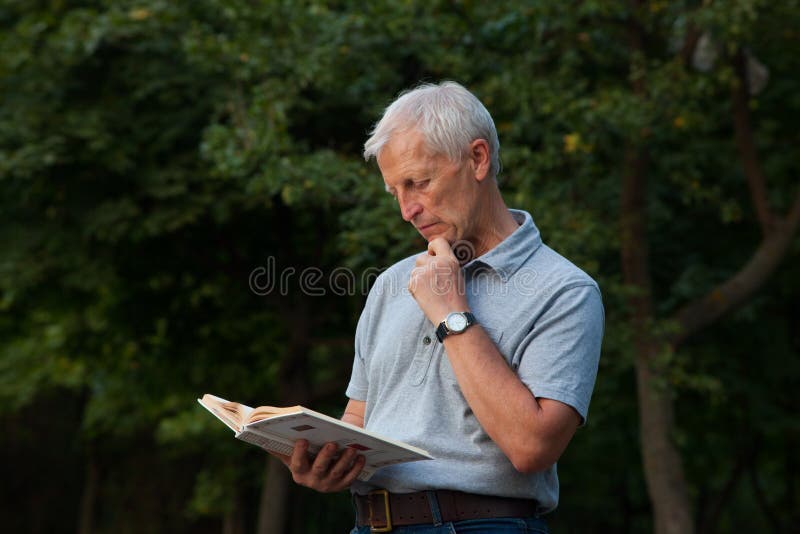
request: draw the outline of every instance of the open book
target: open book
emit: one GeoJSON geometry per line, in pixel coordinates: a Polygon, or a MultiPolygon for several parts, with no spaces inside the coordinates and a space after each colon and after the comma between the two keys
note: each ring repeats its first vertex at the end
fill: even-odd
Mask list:
{"type": "Polygon", "coordinates": [[[295,440],[302,439],[308,440],[310,454],[315,455],[325,443],[334,442],[341,448],[348,447],[356,449],[367,460],[357,479],[367,481],[376,470],[387,465],[420,460],[433,459],[426,451],[401,442],[382,437],[356,426],[301,406],[279,408],[268,406],[255,408],[206,394],[198,402],[234,431],[236,438],[258,446],[268,451],[291,456],[295,440]]]}

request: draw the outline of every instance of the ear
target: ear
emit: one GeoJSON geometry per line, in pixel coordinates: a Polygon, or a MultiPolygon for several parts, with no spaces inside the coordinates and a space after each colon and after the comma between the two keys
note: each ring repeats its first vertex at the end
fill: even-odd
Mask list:
{"type": "Polygon", "coordinates": [[[491,161],[488,142],[484,139],[476,139],[470,144],[469,159],[471,165],[474,173],[475,179],[482,182],[489,174],[491,163],[491,161]]]}

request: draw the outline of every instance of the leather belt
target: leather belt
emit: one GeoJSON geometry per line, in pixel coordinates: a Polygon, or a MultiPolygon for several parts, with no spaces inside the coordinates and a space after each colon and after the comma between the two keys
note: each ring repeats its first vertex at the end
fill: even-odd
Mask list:
{"type": "MultiPolygon", "coordinates": [[[[372,532],[390,532],[394,526],[434,523],[428,492],[400,493],[390,493],[385,490],[375,490],[366,495],[354,495],[357,512],[357,525],[362,526],[370,526],[372,532]]],[[[448,490],[431,491],[436,497],[441,516],[440,521],[445,522],[475,519],[510,517],[529,517],[537,515],[537,501],[533,500],[480,495],[448,490]]]]}

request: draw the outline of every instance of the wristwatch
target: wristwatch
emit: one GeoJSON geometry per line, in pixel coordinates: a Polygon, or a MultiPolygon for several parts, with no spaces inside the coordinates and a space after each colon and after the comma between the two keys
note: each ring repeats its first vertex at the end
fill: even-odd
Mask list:
{"type": "Polygon", "coordinates": [[[469,312],[450,312],[447,316],[438,326],[436,330],[436,335],[440,343],[443,342],[445,337],[451,334],[458,334],[462,333],[470,326],[477,323],[475,316],[469,312]]]}

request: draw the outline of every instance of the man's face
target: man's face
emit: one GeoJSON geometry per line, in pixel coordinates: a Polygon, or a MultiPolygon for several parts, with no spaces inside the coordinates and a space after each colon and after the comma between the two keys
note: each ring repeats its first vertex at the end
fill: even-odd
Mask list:
{"type": "Polygon", "coordinates": [[[398,202],[403,219],[411,223],[426,240],[430,241],[436,237],[443,237],[452,244],[459,240],[472,238],[474,214],[478,196],[477,182],[470,175],[470,165],[450,161],[445,155],[431,155],[425,145],[422,134],[413,129],[407,132],[396,134],[382,149],[377,159],[388,192],[394,196],[398,202]]]}

